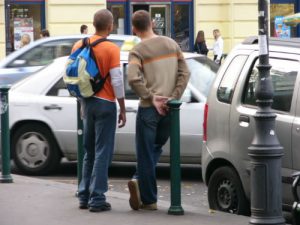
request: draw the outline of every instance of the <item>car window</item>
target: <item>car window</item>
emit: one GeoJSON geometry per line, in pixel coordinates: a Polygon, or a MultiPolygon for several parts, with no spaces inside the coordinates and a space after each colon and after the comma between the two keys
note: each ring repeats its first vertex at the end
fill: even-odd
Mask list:
{"type": "Polygon", "coordinates": [[[209,60],[205,57],[194,57],[196,58],[191,58],[186,60],[186,62],[190,72],[190,78],[189,82],[200,92],[205,96],[207,96],[213,81],[216,75],[218,68],[218,67],[214,62],[210,63],[209,64],[210,60],[209,60]]]}
{"type": "Polygon", "coordinates": [[[69,92],[66,87],[65,82],[64,84],[63,78],[60,78],[53,86],[48,92],[46,95],[49,96],[58,96],[65,97],[70,96],[69,92]]]}
{"type": "MultiPolygon", "coordinates": [[[[290,110],[294,88],[295,83],[300,66],[298,62],[289,60],[281,59],[270,58],[270,62],[271,66],[270,75],[271,75],[274,92],[272,107],[273,109],[286,112],[289,112],[290,110]]],[[[245,88],[243,99],[244,104],[252,105],[256,105],[255,89],[257,84],[258,73],[257,65],[259,61],[257,58],[255,65],[253,67],[247,82],[245,88]]]]}
{"type": "Polygon", "coordinates": [[[126,65],[124,62],[123,67],[124,84],[125,98],[130,100],[134,100],[139,99],[138,97],[131,88],[128,82],[127,76],[128,72],[128,66],[127,62],[126,65]]]}
{"type": "Polygon", "coordinates": [[[76,39],[70,39],[68,40],[61,40],[53,41],[39,45],[28,51],[13,61],[9,64],[8,63],[8,67],[12,68],[13,67],[21,67],[38,66],[42,66],[46,65],[50,63],[56,58],[63,56],[69,55],[73,46],[73,44],[78,40],[76,39]]]}
{"type": "Polygon", "coordinates": [[[217,93],[217,97],[219,101],[226,103],[231,103],[232,98],[237,80],[245,63],[248,56],[246,55],[237,55],[231,62],[226,71],[218,88],[217,93]]]}

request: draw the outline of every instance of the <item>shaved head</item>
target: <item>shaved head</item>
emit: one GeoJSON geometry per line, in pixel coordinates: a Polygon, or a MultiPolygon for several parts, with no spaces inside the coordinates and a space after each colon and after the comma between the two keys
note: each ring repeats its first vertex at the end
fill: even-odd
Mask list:
{"type": "Polygon", "coordinates": [[[99,32],[107,30],[113,23],[113,16],[111,12],[109,10],[105,9],[102,9],[98,11],[94,14],[94,17],[93,24],[97,32],[99,32]]]}
{"type": "Polygon", "coordinates": [[[151,20],[150,15],[147,11],[143,10],[139,10],[135,12],[132,17],[132,24],[134,28],[138,31],[143,32],[149,30],[147,29],[151,29],[151,20]]]}

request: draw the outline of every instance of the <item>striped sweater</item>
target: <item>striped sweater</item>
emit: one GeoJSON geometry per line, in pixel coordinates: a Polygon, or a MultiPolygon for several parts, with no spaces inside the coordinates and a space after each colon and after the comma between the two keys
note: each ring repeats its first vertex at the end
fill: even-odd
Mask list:
{"type": "Polygon", "coordinates": [[[165,96],[176,99],[180,99],[185,89],[189,79],[190,74],[180,48],[176,42],[168,37],[160,36],[145,40],[135,46],[129,55],[128,77],[128,81],[131,87],[140,98],[140,107],[147,107],[152,106],[152,96],[155,95],[165,96]]]}

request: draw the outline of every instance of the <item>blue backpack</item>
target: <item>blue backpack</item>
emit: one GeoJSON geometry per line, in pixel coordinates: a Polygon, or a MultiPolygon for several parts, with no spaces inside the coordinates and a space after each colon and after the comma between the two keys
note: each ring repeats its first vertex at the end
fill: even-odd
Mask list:
{"type": "Polygon", "coordinates": [[[106,80],[109,75],[109,73],[104,77],[102,77],[101,73],[98,67],[94,53],[92,48],[98,44],[108,40],[105,38],[101,38],[90,44],[88,38],[84,38],[82,42],[82,46],[69,56],[66,66],[65,71],[63,78],[68,90],[72,96],[82,98],[87,98],[92,96],[96,93],[101,90],[106,80]]]}

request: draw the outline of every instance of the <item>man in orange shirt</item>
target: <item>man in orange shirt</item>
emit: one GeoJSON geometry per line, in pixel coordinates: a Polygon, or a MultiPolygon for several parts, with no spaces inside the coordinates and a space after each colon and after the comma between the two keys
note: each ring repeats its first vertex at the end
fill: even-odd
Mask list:
{"type": "MultiPolygon", "coordinates": [[[[120,51],[117,45],[108,41],[104,41],[92,48],[99,68],[103,77],[110,73],[102,89],[92,97],[82,99],[82,105],[84,125],[83,143],[85,152],[83,164],[82,179],[80,184],[78,193],[80,209],[88,209],[92,212],[98,212],[110,210],[112,206],[106,200],[105,193],[108,189],[108,168],[112,158],[114,147],[114,143],[116,127],[117,114],[115,99],[117,98],[120,108],[120,112],[118,120],[119,127],[123,127],[126,122],[123,77],[120,68],[120,51]]],[[[101,38],[106,38],[113,29],[113,16],[110,11],[103,9],[95,12],[93,24],[96,30],[95,34],[89,38],[89,42],[91,43],[101,38]]],[[[81,46],[83,41],[78,41],[73,48],[73,52],[81,46]]]]}

